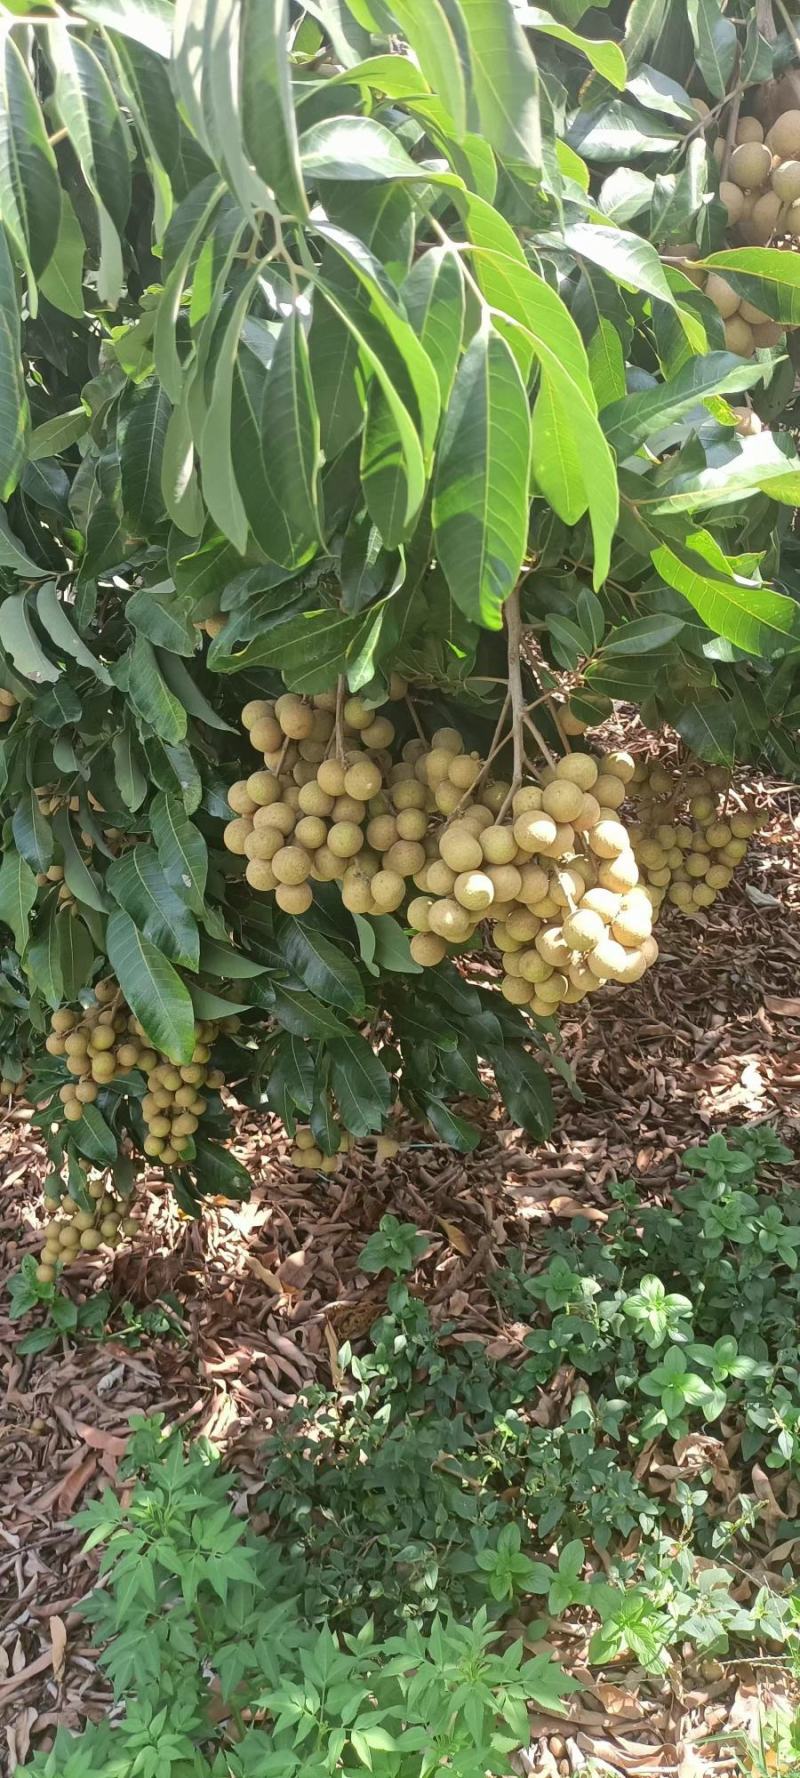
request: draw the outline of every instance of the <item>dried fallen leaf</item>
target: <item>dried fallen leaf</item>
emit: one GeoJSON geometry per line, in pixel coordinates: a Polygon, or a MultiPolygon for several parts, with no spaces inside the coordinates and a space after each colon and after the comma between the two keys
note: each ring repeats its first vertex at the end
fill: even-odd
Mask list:
{"type": "Polygon", "coordinates": [[[37,1720],[38,1712],[34,1705],[23,1708],[13,1722],[6,1727],[6,1734],[10,1756],[9,1772],[13,1772],[26,1761],[30,1746],[32,1729],[37,1720]]]}
{"type": "Polygon", "coordinates": [[[63,1678],[65,1667],[67,1639],[67,1629],[62,1617],[52,1615],[49,1619],[49,1626],[51,1641],[51,1654],[54,1677],[60,1682],[63,1678]]]}
{"type": "Polygon", "coordinates": [[[75,1421],[75,1431],[83,1440],[85,1444],[91,1448],[97,1449],[116,1458],[121,1458],[126,1451],[128,1440],[127,1435],[116,1435],[102,1429],[90,1426],[80,1421],[75,1421]]]}
{"type": "Polygon", "coordinates": [[[781,1017],[800,1017],[800,999],[764,994],[764,1005],[767,1011],[781,1017]]]}
{"type": "Polygon", "coordinates": [[[71,1514],[80,1495],[94,1475],[97,1468],[97,1458],[91,1452],[66,1474],[57,1494],[57,1503],[60,1514],[65,1517],[71,1514]]]}
{"type": "Polygon", "coordinates": [[[343,1377],[338,1357],[338,1343],[334,1332],[329,1322],[326,1320],[324,1329],[326,1342],[328,1349],[332,1380],[336,1390],[341,1389],[343,1377]]]}
{"type": "Polygon", "coordinates": [[[605,1223],[607,1219],[607,1213],[567,1195],[559,1195],[549,1201],[549,1208],[552,1214],[559,1217],[570,1218],[582,1217],[591,1222],[605,1223]]]}
{"type": "Polygon", "coordinates": [[[471,1245],[463,1231],[455,1224],[439,1216],[436,1221],[444,1231],[450,1244],[456,1252],[465,1257],[471,1256],[472,1250],[471,1245]]]}

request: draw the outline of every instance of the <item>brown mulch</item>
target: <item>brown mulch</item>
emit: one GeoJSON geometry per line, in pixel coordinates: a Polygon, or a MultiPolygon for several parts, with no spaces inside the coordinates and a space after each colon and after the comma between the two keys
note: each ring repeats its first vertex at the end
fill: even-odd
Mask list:
{"type": "MultiPolygon", "coordinates": [[[[772,813],[735,888],[702,917],[662,921],[660,963],[635,988],[607,989],[561,1027],[579,1098],[557,1079],[558,1116],[551,1140],[537,1147],[497,1113],[480,1108],[485,1140],[468,1158],[413,1136],[396,1161],[378,1168],[358,1151],[334,1180],[301,1181],[287,1163],[287,1143],[271,1119],[240,1113],[235,1146],[255,1180],[249,1204],[217,1207],[198,1225],[183,1219],[154,1177],[142,1247],[105,1259],[87,1256],[69,1275],[75,1294],[103,1288],[139,1307],[171,1295],[181,1303],[186,1340],[145,1337],[134,1352],[118,1340],[21,1358],[3,1284],[36,1243],[44,1157],[23,1111],[13,1109],[0,1124],[0,1714],[10,1771],[62,1723],[74,1728],[107,1712],[108,1694],[76,1607],[93,1585],[97,1556],[83,1557],[70,1515],[116,1476],[132,1413],[155,1413],[221,1444],[255,1489],[263,1434],[313,1378],[329,1382],[341,1341],[362,1335],[380,1310],[382,1283],[357,1272],[358,1253],[386,1209],[416,1222],[432,1236],[424,1271],[429,1300],[467,1331],[500,1341],[506,1333],[485,1279],[506,1244],[533,1239],[538,1228],[583,1212],[604,1219],[610,1181],[634,1175],[642,1193],[659,1197],[671,1188],[682,1149],[724,1125],[769,1120],[794,1144],[800,1127],[800,789],[761,783],[758,800],[772,813]]],[[[716,1733],[764,1691],[764,1676],[722,1669],[693,1697],[655,1688],[643,1700],[619,1683],[605,1687],[588,1675],[569,1730],[544,1722],[527,1769],[552,1774],[576,1770],[590,1751],[619,1773],[663,1772],[693,1778],[713,1769],[695,1755],[694,1735],[716,1733]]]]}

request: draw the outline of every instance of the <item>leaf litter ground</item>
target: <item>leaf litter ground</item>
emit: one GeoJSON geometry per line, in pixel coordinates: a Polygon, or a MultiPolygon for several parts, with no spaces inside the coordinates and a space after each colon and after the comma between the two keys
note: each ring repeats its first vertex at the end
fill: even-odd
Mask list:
{"type": "MultiPolygon", "coordinates": [[[[417,1224],[431,1239],[414,1281],[436,1319],[457,1322],[453,1339],[479,1339],[492,1356],[515,1356],[525,1330],[505,1317],[487,1283],[509,1246],[534,1246],[539,1233],[583,1214],[602,1227],[611,1207],[609,1184],[633,1176],[643,1202],[669,1199],[682,1149],[731,1123],[772,1122],[789,1146],[800,1151],[800,789],[760,780],[752,785],[771,817],[734,889],[694,922],[669,917],[661,924],[659,965],[634,988],[611,989],[562,1026],[564,1048],[582,1097],[557,1082],[558,1116],[551,1140],[536,1147],[498,1113],[474,1106],[485,1136],[472,1156],[458,1156],[412,1131],[397,1160],[377,1168],[358,1151],[335,1180],[300,1181],[288,1164],[288,1141],[270,1118],[241,1113],[235,1149],[256,1182],[247,1205],[214,1207],[200,1225],[182,1219],[154,1176],[142,1245],[108,1259],[87,1256],[69,1274],[76,1295],[107,1288],[117,1308],[113,1325],[128,1337],[21,1358],[5,1289],[0,1303],[0,1712],[10,1770],[62,1722],[75,1729],[110,1706],[76,1607],[94,1583],[97,1557],[84,1558],[69,1522],[74,1509],[115,1479],[131,1414],[161,1412],[191,1435],[204,1433],[221,1446],[240,1474],[244,1506],[263,1486],[262,1441],[312,1380],[339,1386],[336,1352],[345,1338],[357,1343],[383,1308],[386,1275],[370,1279],[358,1270],[357,1257],[386,1210],[417,1224]],[[166,1300],[176,1306],[184,1337],[164,1337],[140,1325],[141,1310],[166,1300]]],[[[552,1775],[576,1771],[592,1756],[613,1773],[688,1777],[740,1771],[737,1732],[751,1730],[777,1681],[768,1667],[724,1660],[690,1665],[682,1679],[659,1680],[629,1667],[604,1679],[577,1664],[584,1687],[564,1724],[535,1717],[520,1768],[552,1775]]],[[[0,1284],[38,1244],[44,1159],[25,1112],[11,1109],[0,1126],[0,1284]]]]}

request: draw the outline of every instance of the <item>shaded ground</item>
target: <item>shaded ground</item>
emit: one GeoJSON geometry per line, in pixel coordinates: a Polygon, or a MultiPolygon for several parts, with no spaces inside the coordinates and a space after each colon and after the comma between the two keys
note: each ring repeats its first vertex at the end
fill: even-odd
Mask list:
{"type": "MultiPolygon", "coordinates": [[[[387,1208],[416,1222],[434,1237],[424,1274],[429,1299],[467,1331],[492,1340],[510,1336],[485,1282],[495,1256],[542,1225],[589,1210],[605,1215],[608,1181],[634,1175],[644,1196],[668,1192],[679,1152],[713,1127],[768,1119],[796,1144],[800,1120],[800,795],[795,787],[756,786],[773,814],[739,883],[704,916],[663,921],[659,964],[635,988],[609,989],[563,1026],[564,1047],[583,1099],[558,1082],[559,1115],[552,1140],[535,1148],[508,1123],[481,1110],[486,1136],[472,1157],[457,1157],[437,1143],[413,1141],[391,1165],[375,1168],[358,1152],[337,1179],[301,1184],[286,1160],[287,1144],[268,1119],[242,1116],[236,1147],[256,1181],[250,1204],[212,1211],[201,1227],[179,1217],[154,1178],[143,1251],[105,1261],[87,1257],[71,1274],[73,1289],[109,1287],[116,1301],[141,1308],[171,1294],[182,1307],[185,1340],[144,1335],[134,1352],[118,1340],[20,1359],[4,1292],[0,1297],[0,1714],[11,1767],[59,1721],[74,1727],[108,1708],[76,1607],[93,1582],[96,1558],[84,1559],[68,1522],[73,1509],[115,1476],[131,1412],[156,1412],[224,1445],[254,1492],[262,1482],[258,1454],[263,1433],[311,1378],[330,1382],[338,1344],[368,1329],[381,1304],[381,1285],[357,1272],[357,1254],[387,1208]]],[[[695,1761],[693,1737],[750,1715],[767,1681],[740,1663],[715,1664],[702,1685],[679,1696],[662,1685],[641,1702],[623,1686],[588,1685],[569,1730],[542,1722],[532,1769],[553,1773],[575,1769],[591,1750],[620,1773],[677,1772],[684,1778],[712,1769],[695,1761]]],[[[0,1126],[0,1285],[35,1245],[43,1159],[22,1111],[11,1111],[0,1126]]],[[[721,1747],[717,1771],[738,1769],[721,1747]]]]}

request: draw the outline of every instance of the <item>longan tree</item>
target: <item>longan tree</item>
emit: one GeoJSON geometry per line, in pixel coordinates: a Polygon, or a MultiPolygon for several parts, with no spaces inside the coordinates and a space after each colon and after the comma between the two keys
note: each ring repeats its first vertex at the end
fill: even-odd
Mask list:
{"type": "Polygon", "coordinates": [[[546,1058],[558,1009],[635,982],[656,960],[662,903],[695,919],[728,884],[759,818],[729,783],[734,759],[761,754],[796,772],[798,624],[792,520],[800,489],[793,430],[795,324],[800,321],[800,71],[784,8],[748,7],[734,21],[715,0],[530,8],[498,0],[317,0],[305,7],[280,0],[89,0],[58,8],[18,0],[3,21],[0,105],[0,695],[2,796],[3,1090],[29,1094],[54,1159],[44,1278],[72,1251],[131,1233],[129,1195],[140,1156],[166,1169],[185,1208],[247,1184],[227,1146],[223,1083],[285,1120],[298,1164],[332,1172],[352,1143],[378,1136],[401,1105],[442,1140],[467,1149],[478,1139],[464,1106],[498,1088],[513,1118],[535,1137],[550,1127],[546,1058]],[[665,763],[648,743],[633,758],[592,739],[617,699],[636,706],[654,737],[669,723],[681,739],[665,763]]]}

